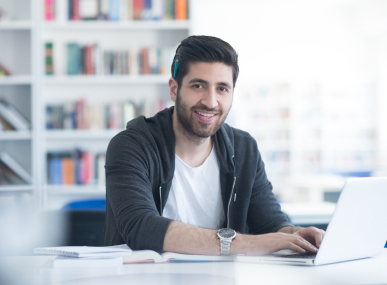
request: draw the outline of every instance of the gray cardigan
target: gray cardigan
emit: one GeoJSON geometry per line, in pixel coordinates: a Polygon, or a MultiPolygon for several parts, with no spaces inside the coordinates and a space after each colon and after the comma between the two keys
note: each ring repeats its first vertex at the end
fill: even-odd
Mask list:
{"type": "MultiPolygon", "coordinates": [[[[172,124],[173,106],[158,113],[153,117],[147,118],[140,116],[127,123],[127,128],[115,136],[109,143],[106,156],[106,217],[104,233],[104,245],[108,246],[120,244],[126,244],[134,250],[149,249],[162,253],[165,234],[172,220],[161,216],[171,187],[175,166],[175,140],[172,124]]],[[[224,227],[229,227],[241,233],[260,234],[275,232],[286,226],[292,226],[282,212],[278,203],[272,192],[272,186],[266,175],[263,162],[255,141],[248,133],[223,124],[214,136],[215,148],[220,170],[220,179],[222,199],[226,218],[224,227]]]]}

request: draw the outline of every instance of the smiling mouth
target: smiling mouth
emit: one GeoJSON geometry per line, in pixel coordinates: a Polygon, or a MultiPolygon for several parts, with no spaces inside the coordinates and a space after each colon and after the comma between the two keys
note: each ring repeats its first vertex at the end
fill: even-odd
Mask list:
{"type": "Polygon", "coordinates": [[[214,116],[218,114],[211,114],[203,113],[198,111],[194,111],[197,113],[202,116],[209,118],[210,118],[214,116]]]}

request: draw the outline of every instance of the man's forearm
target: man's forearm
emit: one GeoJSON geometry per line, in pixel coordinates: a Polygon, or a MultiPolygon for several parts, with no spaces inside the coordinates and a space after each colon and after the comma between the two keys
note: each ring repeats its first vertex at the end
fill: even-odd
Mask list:
{"type": "MultiPolygon", "coordinates": [[[[174,220],[170,225],[164,239],[164,251],[176,252],[186,254],[211,255],[220,255],[220,241],[217,237],[217,230],[201,228],[185,224],[174,220]]],[[[247,236],[238,233],[231,244],[230,254],[236,254],[243,253],[245,248],[245,240],[247,236]]]]}
{"type": "Polygon", "coordinates": [[[185,224],[177,221],[173,221],[169,226],[164,239],[164,245],[163,247],[164,251],[177,252],[177,253],[190,254],[216,255],[220,255],[220,248],[219,241],[216,236],[217,230],[207,229],[197,227],[185,224]]]}
{"type": "Polygon", "coordinates": [[[278,232],[286,233],[291,234],[292,234],[297,231],[304,228],[298,226],[292,227],[294,226],[286,226],[288,227],[284,227],[278,230],[278,232]]]}
{"type": "MultiPolygon", "coordinates": [[[[175,221],[173,221],[169,226],[164,239],[163,251],[175,252],[185,254],[210,255],[220,255],[220,241],[217,237],[217,230],[201,228],[175,221]]],[[[278,233],[274,233],[259,235],[249,235],[237,233],[231,244],[230,250],[230,254],[262,255],[283,249],[291,249],[303,252],[304,249],[314,252],[314,246],[300,237],[292,234],[301,228],[297,227],[283,227],[278,233]]]]}

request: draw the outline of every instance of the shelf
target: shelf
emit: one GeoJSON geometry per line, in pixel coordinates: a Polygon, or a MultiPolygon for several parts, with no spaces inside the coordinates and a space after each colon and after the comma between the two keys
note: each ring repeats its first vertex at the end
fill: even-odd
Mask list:
{"type": "Polygon", "coordinates": [[[78,75],[76,76],[53,76],[51,77],[47,76],[43,79],[45,84],[58,85],[72,85],[70,84],[79,85],[117,85],[117,84],[124,85],[133,85],[156,84],[168,84],[170,76],[164,75],[140,75],[136,76],[124,75],[78,75]]]}
{"type": "Polygon", "coordinates": [[[48,23],[49,22],[44,23],[43,28],[48,31],[58,31],[56,30],[65,31],[99,31],[103,30],[108,31],[117,31],[140,30],[182,30],[189,29],[189,21],[176,21],[172,20],[168,21],[166,20],[164,21],[129,21],[125,22],[101,21],[70,21],[63,23],[54,23],[56,22],[48,23]]]}
{"type": "Polygon", "coordinates": [[[0,76],[0,85],[25,85],[30,84],[32,83],[32,79],[31,76],[13,75],[15,76],[0,76]]]}
{"type": "Polygon", "coordinates": [[[32,133],[29,131],[0,131],[0,141],[17,140],[30,140],[32,137],[32,133]]]}
{"type": "Polygon", "coordinates": [[[34,186],[30,185],[9,185],[5,186],[0,186],[0,194],[2,194],[7,193],[5,194],[12,193],[28,192],[32,192],[34,188],[34,186]]]}
{"type": "Polygon", "coordinates": [[[123,130],[46,130],[46,132],[45,132],[47,140],[95,140],[97,139],[102,140],[109,140],[111,139],[118,133],[123,130]]]}
{"type": "Polygon", "coordinates": [[[43,190],[47,191],[47,194],[56,195],[94,195],[104,195],[106,194],[105,187],[104,185],[45,185],[43,190]]]}
{"type": "Polygon", "coordinates": [[[28,21],[8,21],[6,22],[0,22],[0,30],[28,30],[32,28],[32,23],[28,21]]]}

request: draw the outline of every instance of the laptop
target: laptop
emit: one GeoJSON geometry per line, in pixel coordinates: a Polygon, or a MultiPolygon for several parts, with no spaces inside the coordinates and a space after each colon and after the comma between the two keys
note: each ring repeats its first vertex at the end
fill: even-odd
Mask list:
{"type": "Polygon", "coordinates": [[[387,177],[376,177],[374,178],[349,178],[344,185],[334,212],[321,245],[317,254],[309,253],[303,254],[288,250],[283,250],[269,255],[261,256],[236,256],[235,260],[242,262],[258,262],[282,264],[289,264],[310,266],[321,265],[354,260],[376,256],[382,252],[387,239],[387,177]]]}

